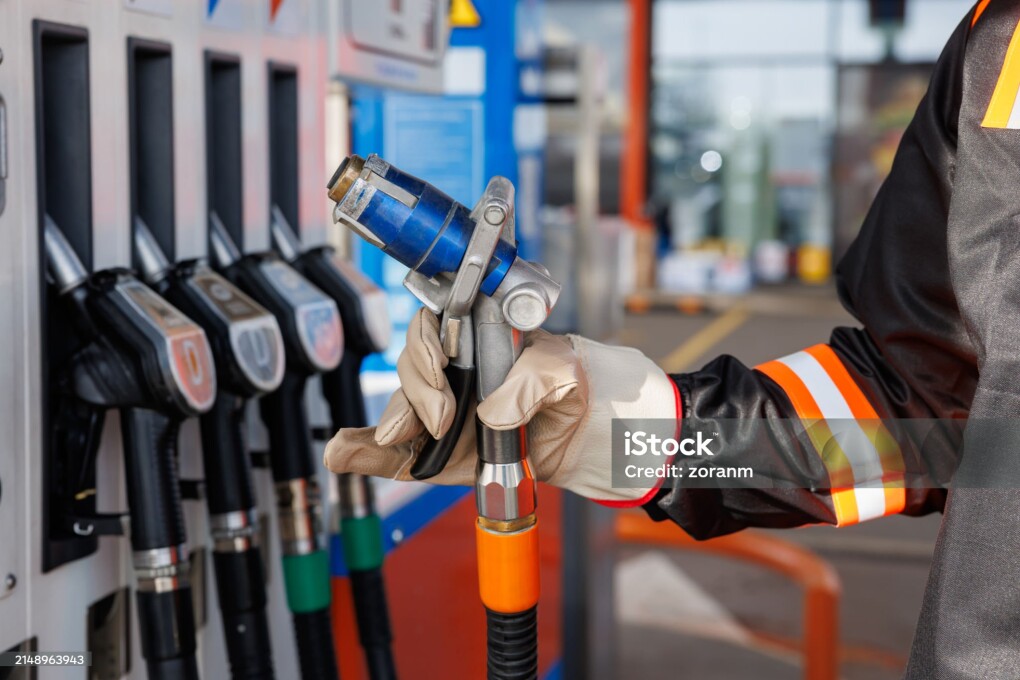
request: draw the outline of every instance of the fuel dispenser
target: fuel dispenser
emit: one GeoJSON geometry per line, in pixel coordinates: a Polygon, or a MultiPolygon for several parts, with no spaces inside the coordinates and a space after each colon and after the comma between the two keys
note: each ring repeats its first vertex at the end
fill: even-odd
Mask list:
{"type": "Polygon", "coordinates": [[[269,433],[270,461],[277,494],[277,510],[288,605],[292,611],[302,679],[337,678],[330,612],[329,556],[323,539],[322,500],[317,477],[319,458],[314,455],[304,402],[305,385],[309,376],[337,368],[343,351],[343,336],[336,304],[272,252],[242,255],[215,212],[210,215],[210,250],[218,270],[275,315],[283,332],[287,366],[280,387],[260,400],[260,413],[269,433]]]}
{"type": "MultiPolygon", "coordinates": [[[[418,451],[410,472],[416,479],[428,479],[443,470],[464,427],[473,397],[482,400],[502,383],[523,348],[523,332],[540,328],[559,296],[560,287],[541,266],[518,257],[514,231],[514,187],[506,178],[494,177],[473,210],[469,210],[434,187],[395,168],[376,155],[363,158],[355,155],[345,159],[328,183],[329,198],[335,202],[334,219],[409,268],[403,285],[441,319],[441,342],[450,362],[445,370],[458,403],[452,427],[442,439],[426,441],[418,451]]],[[[475,490],[477,512],[476,534],[480,592],[487,619],[488,675],[491,680],[537,677],[539,573],[537,496],[535,480],[529,465],[524,430],[494,431],[477,422],[479,458],[475,490]]]]}
{"type": "Polygon", "coordinates": [[[70,512],[64,516],[68,532],[81,536],[130,533],[136,579],[136,601],[143,651],[150,680],[197,679],[195,620],[188,576],[188,551],[176,469],[178,428],[182,419],[209,411],[216,396],[216,379],[211,350],[202,329],[124,269],[107,269],[90,276],[53,219],[44,213],[43,237],[56,313],[66,314],[71,324],[61,359],[54,363],[52,389],[61,404],[54,423],[55,455],[69,466],[94,458],[106,410],[120,410],[130,523],[126,531],[117,517],[75,513],[74,502],[90,495],[89,482],[68,488],[70,512]]]}
{"type": "MultiPolygon", "coordinates": [[[[92,651],[92,677],[136,679],[154,677],[224,677],[267,677],[274,662],[280,677],[299,677],[285,598],[288,569],[256,559],[255,535],[269,533],[261,548],[275,559],[278,549],[271,471],[251,466],[236,434],[239,420],[253,449],[264,447],[254,398],[282,379],[284,329],[279,329],[275,356],[259,339],[258,323],[281,324],[253,299],[250,317],[238,309],[241,291],[228,302],[217,298],[229,283],[206,266],[208,209],[216,210],[234,239],[246,252],[268,248],[268,207],[254,201],[233,213],[225,204],[244,196],[265,195],[274,171],[301,178],[294,198],[303,208],[305,236],[327,227],[328,213],[320,191],[326,73],[321,0],[131,0],[4,0],[0,5],[0,224],[5,235],[0,286],[0,377],[14,388],[1,399],[0,424],[10,451],[0,465],[0,650],[92,651]],[[277,96],[272,83],[296,87],[292,97],[301,107],[299,164],[271,169],[267,142],[277,96]],[[126,269],[144,264],[132,253],[134,237],[145,238],[146,227],[169,266],[151,262],[144,281],[126,269]],[[202,409],[184,399],[193,366],[202,366],[211,394],[202,409]],[[204,477],[204,502],[191,502],[197,477],[204,477]],[[208,109],[216,109],[216,135],[205,135],[208,109]],[[52,256],[61,266],[62,280],[47,274],[52,256]],[[101,535],[128,531],[133,543],[101,535]],[[245,114],[226,117],[217,102],[245,114]],[[250,401],[243,418],[237,400],[250,401]],[[228,166],[244,166],[244,178],[228,166]],[[184,359],[170,361],[182,346],[184,359]]],[[[317,456],[308,450],[306,469],[324,476],[317,456]]],[[[42,668],[30,674],[49,680],[68,671],[42,668]]],[[[296,521],[288,501],[283,523],[296,521]]],[[[315,533],[302,509],[303,532],[315,533]]],[[[316,394],[313,412],[326,410],[316,394]]]]}
{"type": "MultiPolygon", "coordinates": [[[[346,427],[363,427],[368,424],[361,384],[361,367],[365,356],[385,350],[389,340],[390,326],[385,293],[347,261],[341,259],[331,246],[321,246],[305,250],[280,209],[273,208],[272,238],[276,250],[312,282],[336,302],[343,323],[345,344],[343,358],[338,367],[322,375],[322,390],[329,407],[333,431],[346,427]]],[[[373,680],[392,680],[396,678],[396,669],[391,648],[392,635],[382,571],[384,552],[382,523],[376,511],[371,479],[360,475],[344,474],[338,478],[343,555],[349,571],[359,638],[364,651],[369,677],[373,680]]]]}

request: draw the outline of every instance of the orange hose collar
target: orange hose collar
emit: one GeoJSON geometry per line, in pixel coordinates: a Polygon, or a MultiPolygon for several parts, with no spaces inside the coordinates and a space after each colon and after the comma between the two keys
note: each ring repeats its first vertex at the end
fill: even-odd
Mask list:
{"type": "Polygon", "coordinates": [[[482,602],[488,609],[502,613],[513,613],[526,611],[538,603],[540,590],[539,579],[539,548],[537,523],[525,530],[513,533],[499,533],[488,531],[476,523],[477,554],[479,571],[479,589],[482,602]]]}

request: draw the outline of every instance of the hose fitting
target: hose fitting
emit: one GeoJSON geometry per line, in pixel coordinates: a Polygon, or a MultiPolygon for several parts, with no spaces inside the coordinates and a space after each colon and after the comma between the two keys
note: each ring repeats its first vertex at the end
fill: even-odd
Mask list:
{"type": "Polygon", "coordinates": [[[282,550],[284,555],[306,555],[321,548],[322,518],[321,494],[317,481],[310,478],[304,478],[279,482],[275,485],[282,550]]]}

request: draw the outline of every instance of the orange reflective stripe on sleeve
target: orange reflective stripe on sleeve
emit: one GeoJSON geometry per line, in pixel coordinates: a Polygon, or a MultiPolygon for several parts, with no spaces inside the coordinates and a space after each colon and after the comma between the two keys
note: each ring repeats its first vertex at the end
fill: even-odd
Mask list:
{"type": "Polygon", "coordinates": [[[855,418],[867,420],[877,420],[879,416],[830,346],[826,345],[816,345],[803,351],[815,358],[835,384],[840,393],[847,402],[855,418]]]}
{"type": "Polygon", "coordinates": [[[838,525],[842,526],[903,511],[905,505],[904,470],[902,455],[897,444],[881,421],[879,415],[830,346],[818,345],[800,352],[762,365],[757,369],[775,381],[787,394],[813,445],[829,473],[834,510],[838,525]]]}
{"type": "Polygon", "coordinates": [[[881,422],[880,417],[830,346],[826,345],[817,345],[805,350],[821,364],[849,405],[854,417],[876,449],[880,458],[885,489],[886,515],[901,513],[905,505],[905,490],[903,486],[903,477],[904,467],[902,455],[898,445],[881,422]]]}

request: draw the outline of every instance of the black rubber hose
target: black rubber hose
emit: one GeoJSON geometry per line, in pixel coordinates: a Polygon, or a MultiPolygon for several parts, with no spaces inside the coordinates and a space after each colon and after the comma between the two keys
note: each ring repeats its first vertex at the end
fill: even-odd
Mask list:
{"type": "Polygon", "coordinates": [[[322,391],[329,406],[331,418],[334,429],[354,427],[365,427],[368,423],[360,381],[360,373],[363,357],[347,349],[338,367],[332,371],[322,374],[322,391]]]}
{"type": "Polygon", "coordinates": [[[251,479],[252,475],[250,458],[245,449],[241,436],[244,419],[245,399],[220,389],[211,410],[200,418],[207,503],[211,515],[250,510],[256,506],[251,479]]]}
{"type": "MultiPolygon", "coordinates": [[[[397,675],[391,647],[392,639],[384,581],[381,567],[361,570],[351,569],[350,574],[354,608],[358,627],[359,637],[364,653],[370,680],[396,680],[397,675]]],[[[334,430],[346,427],[365,427],[367,421],[360,379],[360,371],[363,357],[347,348],[338,369],[322,375],[322,390],[329,406],[334,430]]],[[[374,507],[369,509],[374,515],[374,507]]]]}
{"type": "Polygon", "coordinates": [[[302,613],[295,613],[293,617],[301,676],[302,680],[336,680],[340,677],[334,648],[330,610],[326,609],[302,613]]]}
{"type": "Polygon", "coordinates": [[[291,371],[286,371],[281,386],[275,391],[261,398],[260,409],[262,419],[267,428],[270,442],[270,460],[274,480],[278,482],[317,477],[319,462],[313,459],[311,438],[304,406],[304,396],[306,377],[291,371]]]}
{"type": "MultiPolygon", "coordinates": [[[[287,370],[281,385],[277,390],[262,398],[260,404],[261,416],[268,430],[270,442],[270,461],[274,479],[278,482],[316,478],[319,464],[313,455],[311,437],[304,408],[305,376],[287,370]]],[[[339,675],[333,643],[332,623],[329,607],[317,610],[293,613],[293,618],[302,680],[336,680],[339,675]]]]}
{"type": "Polygon", "coordinates": [[[537,678],[538,671],[537,606],[523,612],[507,614],[486,609],[488,634],[487,638],[488,660],[487,673],[488,680],[532,680],[537,678]]]}
{"type": "Polygon", "coordinates": [[[149,680],[199,680],[196,658],[195,623],[190,585],[175,590],[163,592],[138,591],[136,597],[142,653],[146,661],[149,680]]]}
{"type": "MultiPolygon", "coordinates": [[[[242,552],[214,551],[213,558],[218,597],[232,680],[268,680],[274,677],[272,654],[266,611],[265,579],[260,551],[256,546],[242,552]]],[[[201,417],[201,432],[208,507],[210,515],[252,510],[255,505],[251,479],[251,464],[241,437],[244,415],[245,400],[239,396],[219,390],[213,409],[201,417]]]]}
{"type": "Polygon", "coordinates": [[[397,674],[391,648],[392,639],[383,574],[380,568],[366,570],[351,570],[350,577],[360,642],[364,650],[369,676],[372,680],[395,680],[397,674]]]}
{"type": "Polygon", "coordinates": [[[219,604],[222,617],[231,676],[235,680],[271,680],[274,676],[270,636],[266,613],[266,599],[262,558],[258,547],[242,552],[213,552],[213,558],[219,604]]]}
{"type": "Polygon", "coordinates": [[[131,524],[131,544],[134,551],[176,547],[186,542],[186,534],[181,505],[176,465],[176,452],[179,421],[157,412],[143,409],[121,409],[127,492],[131,524]]]}

